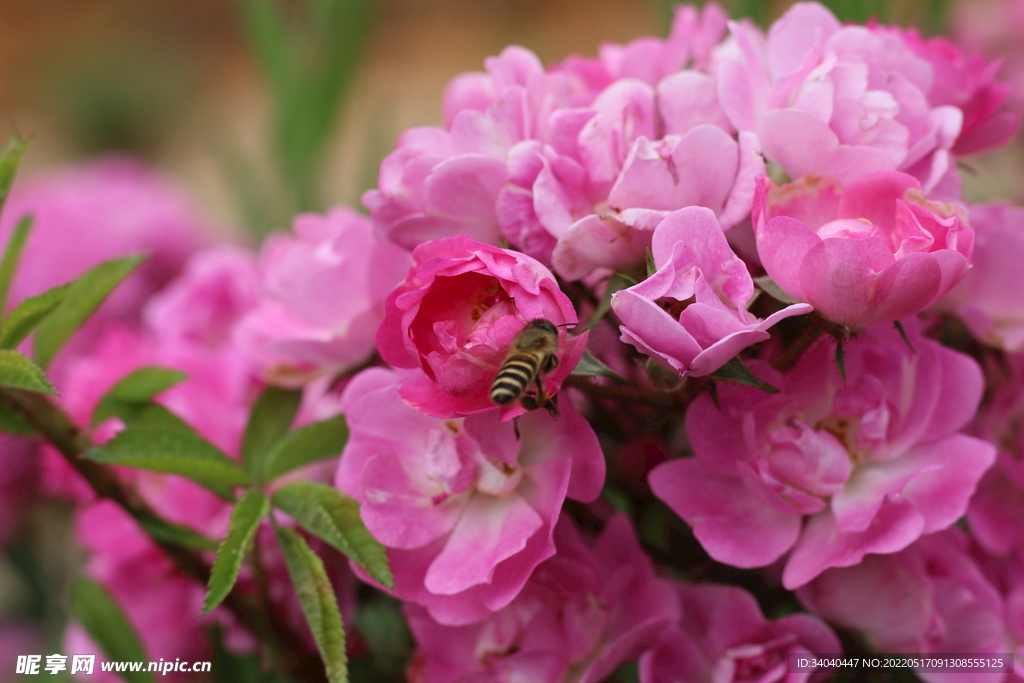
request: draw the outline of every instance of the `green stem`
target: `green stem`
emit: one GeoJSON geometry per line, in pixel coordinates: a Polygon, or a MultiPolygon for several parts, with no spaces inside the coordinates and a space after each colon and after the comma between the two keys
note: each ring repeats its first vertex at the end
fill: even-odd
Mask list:
{"type": "MultiPolygon", "coordinates": [[[[91,439],[63,410],[42,394],[10,388],[0,388],[0,401],[19,413],[49,442],[86,481],[99,497],[111,500],[139,523],[144,532],[150,522],[161,523],[165,521],[132,489],[119,480],[109,467],[80,457],[94,446],[91,439]]],[[[318,659],[308,653],[296,633],[266,606],[261,606],[233,592],[225,599],[224,604],[244,626],[248,628],[279,658],[290,675],[307,683],[322,683],[327,680],[318,659]]],[[[209,581],[210,565],[191,549],[147,534],[152,542],[170,557],[181,571],[205,586],[209,581]]]]}

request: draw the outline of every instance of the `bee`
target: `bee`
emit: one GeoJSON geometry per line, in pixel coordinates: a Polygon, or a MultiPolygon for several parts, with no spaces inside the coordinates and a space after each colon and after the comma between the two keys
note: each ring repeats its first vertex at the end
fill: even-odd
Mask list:
{"type": "Polygon", "coordinates": [[[543,376],[559,365],[558,350],[558,334],[556,326],[547,320],[538,318],[530,321],[513,340],[508,354],[504,360],[491,386],[490,397],[495,404],[506,405],[519,398],[522,406],[529,410],[542,407],[557,416],[557,406],[543,388],[543,376]],[[536,390],[529,393],[528,388],[535,383],[536,390]]]}

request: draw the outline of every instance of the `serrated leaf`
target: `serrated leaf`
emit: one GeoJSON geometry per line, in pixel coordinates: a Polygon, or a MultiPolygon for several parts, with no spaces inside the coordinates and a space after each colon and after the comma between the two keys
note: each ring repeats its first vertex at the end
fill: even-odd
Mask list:
{"type": "Polygon", "coordinates": [[[193,432],[170,426],[144,423],[130,426],[105,444],[86,452],[83,457],[102,463],[122,465],[187,477],[225,498],[230,498],[230,488],[250,483],[247,473],[236,463],[214,446],[193,432]]]}
{"type": "Polygon", "coordinates": [[[316,461],[339,455],[347,442],[349,432],[344,417],[340,415],[333,418],[313,423],[288,433],[280,439],[266,456],[260,481],[269,482],[284,473],[316,461]]]}
{"type": "Polygon", "coordinates": [[[348,683],[347,658],[345,650],[345,635],[340,613],[334,593],[321,560],[309,547],[303,538],[293,529],[275,526],[275,532],[302,610],[316,642],[330,683],[348,683]]]}
{"type": "MultiPolygon", "coordinates": [[[[6,309],[7,296],[25,245],[30,234],[33,221],[33,216],[25,216],[19,220],[12,233],[4,252],[3,258],[0,262],[0,314],[6,309]]],[[[9,189],[9,184],[5,189],[3,176],[5,172],[4,165],[7,160],[4,156],[0,161],[0,206],[6,198],[6,190],[9,189]]],[[[11,178],[5,180],[10,183],[11,178]]],[[[13,178],[13,169],[11,173],[13,178]]]]}
{"type": "Polygon", "coordinates": [[[270,502],[259,490],[249,489],[232,509],[227,533],[219,545],[210,576],[202,614],[206,614],[218,606],[230,592],[235,584],[244,560],[248,553],[260,524],[270,511],[270,502]]]}
{"type": "Polygon", "coordinates": [[[735,357],[709,376],[710,377],[731,381],[750,386],[760,389],[769,393],[780,393],[777,388],[757,378],[740,358],[735,357]]]}
{"type": "Polygon", "coordinates": [[[773,298],[788,305],[799,303],[787,294],[768,276],[763,276],[754,279],[755,284],[763,291],[773,298]]]}
{"type": "Polygon", "coordinates": [[[4,321],[0,333],[0,348],[12,349],[16,347],[59,306],[63,300],[70,285],[65,284],[51,289],[38,295],[24,299],[18,304],[4,321]]]}
{"type": "Polygon", "coordinates": [[[187,527],[175,524],[159,518],[144,518],[138,520],[139,525],[146,531],[149,536],[159,541],[169,542],[181,546],[199,550],[216,550],[218,546],[217,542],[187,527]]]}
{"type": "Polygon", "coordinates": [[[310,482],[296,482],[283,487],[274,494],[272,501],[274,506],[291,516],[298,524],[334,547],[357,563],[379,582],[389,588],[393,588],[393,578],[389,568],[385,548],[367,530],[360,516],[358,503],[331,486],[310,482]]]}
{"type": "Polygon", "coordinates": [[[22,415],[1,402],[0,403],[0,432],[22,435],[37,435],[36,431],[22,415]]]}
{"type": "Polygon", "coordinates": [[[35,335],[33,348],[35,357],[40,366],[45,368],[67,341],[120,283],[133,273],[147,256],[136,255],[104,262],[86,272],[70,284],[63,301],[53,313],[40,325],[35,335]]]}
{"type": "Polygon", "coordinates": [[[243,465],[253,478],[258,480],[267,465],[267,458],[272,452],[274,447],[287,432],[293,421],[301,402],[302,392],[274,387],[269,387],[259,397],[250,414],[243,439],[241,451],[243,465]]]}
{"type": "MultiPolygon", "coordinates": [[[[71,612],[93,640],[111,661],[146,661],[148,658],[140,640],[120,607],[103,586],[82,577],[74,586],[71,596],[71,612]]],[[[152,675],[146,671],[126,671],[118,673],[129,683],[155,683],[152,675]]]]}
{"type": "Polygon", "coordinates": [[[578,376],[598,376],[608,378],[623,384],[629,384],[629,382],[616,373],[610,368],[592,354],[589,350],[585,350],[578,363],[570,374],[578,376]]]}
{"type": "Polygon", "coordinates": [[[26,356],[16,351],[8,349],[0,349],[0,386],[8,387],[50,394],[56,394],[57,392],[47,379],[42,369],[26,356]]]}
{"type": "Polygon", "coordinates": [[[95,426],[107,418],[116,415],[124,417],[120,413],[143,410],[141,406],[133,408],[132,404],[145,404],[158,394],[188,379],[187,375],[177,370],[155,366],[150,366],[137,369],[116,383],[103,397],[95,408],[91,424],[95,426]]]}

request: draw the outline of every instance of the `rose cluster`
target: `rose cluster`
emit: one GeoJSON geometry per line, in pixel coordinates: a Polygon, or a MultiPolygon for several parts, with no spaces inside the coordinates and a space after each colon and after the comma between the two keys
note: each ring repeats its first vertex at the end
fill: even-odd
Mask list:
{"type": "MultiPolygon", "coordinates": [[[[235,458],[256,396],[269,385],[302,390],[299,424],[343,413],[351,436],[337,459],[296,471],[295,478],[331,484],[357,502],[365,529],[386,549],[394,586],[385,586],[362,566],[331,560],[346,612],[355,611],[355,577],[397,597],[416,645],[406,676],[417,683],[518,680],[598,683],[633,661],[642,683],[821,680],[828,672],[787,673],[787,654],[840,654],[840,637],[880,653],[1024,653],[1024,354],[1024,209],[964,201],[958,163],[963,156],[1007,143],[1017,128],[995,66],[943,39],[877,23],[844,25],[821,4],[800,1],[764,31],[745,19],[731,21],[717,4],[679,7],[666,39],[645,38],[545,67],[529,50],[513,46],[451,82],[443,98],[444,125],[407,130],[381,165],[378,186],[362,196],[369,218],[344,208],[296,217],[290,233],[270,237],[259,251],[169,237],[177,205],[138,187],[128,200],[92,210],[125,231],[102,239],[112,253],[151,248],[154,279],[107,307],[60,365],[61,405],[85,427],[103,393],[134,369],[155,365],[183,370],[190,378],[157,396],[158,403],[235,458]],[[499,374],[515,387],[514,401],[494,401],[499,374]],[[546,332],[536,349],[523,341],[539,328],[546,332]]],[[[201,623],[220,625],[236,652],[255,647],[245,626],[220,609],[197,621],[204,591],[177,574],[160,551],[44,447],[42,487],[77,501],[79,539],[92,556],[87,568],[122,603],[153,656],[198,658],[210,645],[189,635],[201,623]]],[[[225,534],[226,502],[184,479],[126,469],[118,474],[169,520],[213,537],[225,534]]],[[[239,592],[267,584],[272,599],[296,616],[296,597],[283,594],[282,560],[261,546],[267,576],[241,575],[239,592]]],[[[23,193],[42,225],[65,201],[56,184],[23,193]]],[[[109,418],[93,434],[105,441],[125,426],[109,418]]],[[[67,246],[41,231],[39,253],[67,246]]],[[[115,190],[82,190],[96,203],[115,190]]],[[[26,281],[13,289],[19,298],[37,291],[26,281]]],[[[928,683],[947,680],[942,673],[919,672],[928,683]]]]}

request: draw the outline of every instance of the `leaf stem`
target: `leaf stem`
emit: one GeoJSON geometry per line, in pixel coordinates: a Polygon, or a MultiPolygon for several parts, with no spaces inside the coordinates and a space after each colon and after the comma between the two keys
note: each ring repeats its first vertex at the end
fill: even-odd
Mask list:
{"type": "MultiPolygon", "coordinates": [[[[160,539],[147,532],[148,523],[165,522],[136,492],[118,479],[110,467],[79,457],[94,446],[91,439],[63,410],[42,394],[10,388],[0,388],[0,401],[23,416],[68,462],[86,481],[98,496],[113,501],[136,521],[151,540],[173,560],[180,571],[204,585],[209,581],[210,565],[191,549],[166,539],[160,539]]],[[[289,674],[306,683],[323,683],[326,679],[320,661],[308,652],[296,633],[266,605],[260,605],[232,591],[223,602],[236,618],[272,651],[289,674]]]]}

